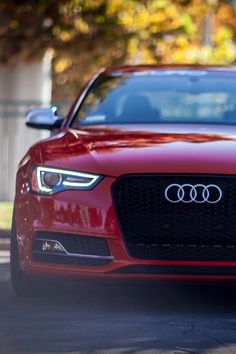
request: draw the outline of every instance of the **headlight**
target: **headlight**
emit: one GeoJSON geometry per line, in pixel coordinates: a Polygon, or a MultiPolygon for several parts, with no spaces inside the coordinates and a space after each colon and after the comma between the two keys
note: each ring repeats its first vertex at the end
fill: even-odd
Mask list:
{"type": "Polygon", "coordinates": [[[41,194],[47,195],[52,194],[66,190],[88,190],[93,188],[102,178],[102,176],[81,172],[67,170],[40,166],[36,166],[33,170],[31,178],[31,191],[41,194]]]}

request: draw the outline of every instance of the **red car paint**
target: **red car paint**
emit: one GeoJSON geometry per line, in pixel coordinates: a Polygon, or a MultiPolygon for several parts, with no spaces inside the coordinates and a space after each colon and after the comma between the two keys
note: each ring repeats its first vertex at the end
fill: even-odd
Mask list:
{"type": "MultiPolygon", "coordinates": [[[[236,126],[219,125],[169,124],[136,124],[105,126],[91,126],[72,129],[68,125],[77,103],[75,103],[64,123],[62,129],[55,135],[33,146],[19,164],[16,183],[15,211],[17,234],[21,267],[26,272],[32,274],[70,276],[81,278],[136,280],[146,279],[153,280],[224,280],[236,280],[236,276],[207,275],[161,274],[112,274],[111,271],[127,266],[140,265],[156,265],[202,267],[236,267],[236,261],[143,260],[133,258],[128,255],[117,219],[111,193],[111,186],[118,177],[129,174],[173,174],[177,173],[196,174],[211,174],[236,175],[236,126]],[[31,250],[35,232],[42,230],[88,236],[93,236],[106,238],[111,255],[114,257],[111,263],[103,266],[76,266],[35,262],[32,258],[31,250]],[[38,195],[29,191],[29,182],[32,171],[34,165],[42,165],[99,174],[104,176],[103,180],[92,190],[82,191],[63,191],[51,196],[38,195]]],[[[119,68],[103,72],[120,71],[126,72],[142,70],[149,70],[149,66],[119,68]]],[[[189,67],[193,70],[203,69],[212,70],[208,67],[195,67],[189,67]]],[[[228,73],[234,69],[228,68],[220,68],[228,73]]],[[[189,70],[188,65],[180,67],[189,70]]],[[[163,68],[158,66],[152,68],[163,68]]]]}

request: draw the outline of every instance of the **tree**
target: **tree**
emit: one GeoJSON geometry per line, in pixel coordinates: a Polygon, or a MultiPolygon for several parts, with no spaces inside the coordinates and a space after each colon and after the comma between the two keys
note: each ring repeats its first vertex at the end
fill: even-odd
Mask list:
{"type": "Polygon", "coordinates": [[[31,61],[41,56],[50,47],[54,54],[53,66],[54,70],[54,97],[63,98],[75,93],[79,85],[100,67],[142,62],[151,63],[155,62],[166,63],[229,63],[234,61],[236,57],[235,37],[236,29],[236,18],[234,8],[230,1],[216,0],[61,0],[9,0],[0,2],[0,62],[6,65],[13,65],[18,61],[31,61]],[[204,36],[211,31],[210,40],[204,42],[204,36]]]}

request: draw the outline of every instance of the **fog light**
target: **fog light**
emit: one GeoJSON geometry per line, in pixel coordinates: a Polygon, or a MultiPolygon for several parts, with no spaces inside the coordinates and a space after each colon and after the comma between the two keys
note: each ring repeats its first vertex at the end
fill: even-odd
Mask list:
{"type": "Polygon", "coordinates": [[[41,242],[41,250],[46,253],[46,252],[55,253],[61,253],[66,254],[66,252],[62,245],[59,242],[51,240],[46,240],[41,242]]]}

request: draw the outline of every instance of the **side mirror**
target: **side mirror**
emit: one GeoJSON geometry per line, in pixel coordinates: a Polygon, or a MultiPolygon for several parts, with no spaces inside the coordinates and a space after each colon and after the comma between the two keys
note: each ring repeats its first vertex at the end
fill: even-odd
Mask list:
{"type": "Polygon", "coordinates": [[[59,129],[61,126],[64,119],[60,117],[59,117],[55,114],[55,110],[51,108],[39,108],[37,109],[33,109],[27,112],[26,117],[26,125],[33,128],[38,129],[44,129],[48,130],[59,129]]]}

